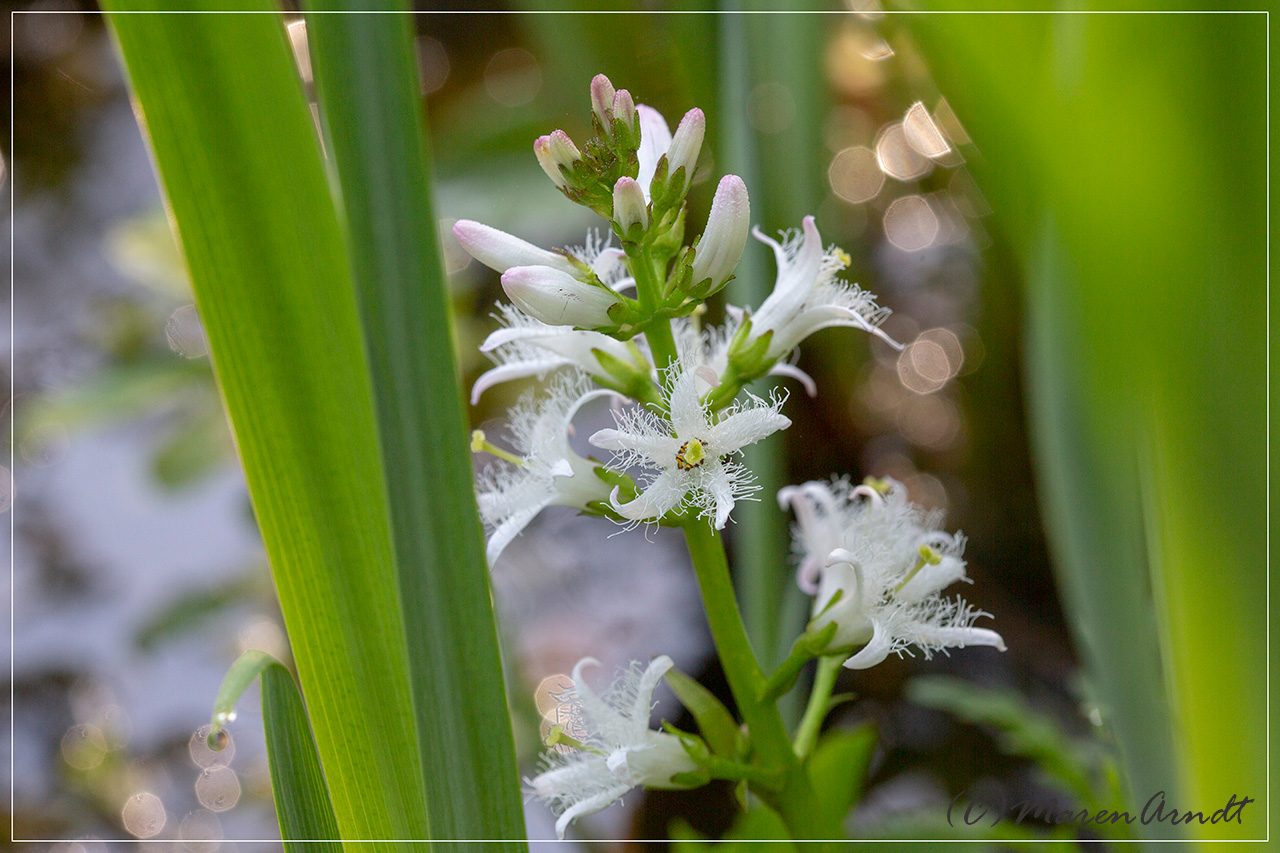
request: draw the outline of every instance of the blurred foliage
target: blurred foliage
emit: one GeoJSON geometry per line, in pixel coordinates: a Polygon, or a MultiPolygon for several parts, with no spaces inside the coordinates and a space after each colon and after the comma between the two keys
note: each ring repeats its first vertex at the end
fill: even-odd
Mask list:
{"type": "MultiPolygon", "coordinates": [[[[1135,802],[1166,788],[1196,808],[1213,808],[1234,792],[1262,792],[1264,784],[1266,614],[1265,211],[1266,17],[1259,15],[1066,15],[1036,16],[923,15],[903,22],[920,38],[941,87],[984,155],[972,164],[1028,286],[1027,359],[1039,483],[1073,628],[1120,743],[1135,802]]],[[[1201,837],[1258,837],[1266,833],[1255,814],[1252,824],[1197,828],[1201,837]]]]}
{"type": "MultiPolygon", "coordinates": [[[[1012,690],[980,687],[961,679],[945,676],[926,676],[913,679],[908,686],[907,697],[920,705],[949,713],[965,722],[994,729],[1002,752],[1028,759],[1055,785],[1076,798],[1082,807],[1095,814],[1102,810],[1123,811],[1126,807],[1115,763],[1096,740],[1070,739],[1053,719],[1032,709],[1021,695],[1012,690]]],[[[1130,837],[1126,824],[1119,824],[1111,835],[1121,838],[1130,837]]]]}

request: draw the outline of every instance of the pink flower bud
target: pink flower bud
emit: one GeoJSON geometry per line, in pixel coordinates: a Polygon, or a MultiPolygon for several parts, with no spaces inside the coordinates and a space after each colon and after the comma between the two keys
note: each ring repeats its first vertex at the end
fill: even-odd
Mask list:
{"type": "Polygon", "coordinates": [[[721,180],[714,197],[706,228],[696,246],[691,283],[697,285],[707,279],[711,279],[710,292],[714,292],[728,280],[740,259],[748,236],[750,212],[748,195],[744,182],[736,175],[727,175],[721,180]]]}
{"type": "Polygon", "coordinates": [[[668,176],[672,175],[680,168],[685,168],[684,184],[681,190],[686,190],[692,179],[705,134],[705,117],[701,109],[695,108],[685,114],[676,131],[666,154],[668,161],[668,176]]]}
{"type": "Polygon", "coordinates": [[[613,220],[622,235],[626,236],[632,227],[638,224],[642,231],[648,228],[648,215],[643,191],[637,181],[625,175],[616,182],[613,192],[613,220]]]}
{"type": "Polygon", "coordinates": [[[556,186],[562,189],[568,185],[568,181],[561,170],[561,166],[571,170],[574,163],[582,159],[581,153],[568,135],[563,130],[556,130],[552,134],[539,137],[534,143],[534,151],[540,165],[556,186]]]}
{"type": "Polygon", "coordinates": [[[615,89],[607,77],[603,74],[598,74],[591,82],[591,91],[592,109],[601,124],[607,131],[611,124],[608,113],[612,110],[615,95],[615,89]]]}

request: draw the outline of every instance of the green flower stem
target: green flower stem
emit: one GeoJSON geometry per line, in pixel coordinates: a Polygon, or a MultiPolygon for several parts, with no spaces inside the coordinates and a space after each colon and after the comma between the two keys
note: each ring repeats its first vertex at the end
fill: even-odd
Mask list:
{"type": "Polygon", "coordinates": [[[797,730],[795,738],[795,753],[802,761],[811,752],[828,709],[828,703],[838,674],[842,664],[841,656],[829,656],[820,657],[808,706],[797,730]]]}
{"type": "MultiPolygon", "coordinates": [[[[635,244],[624,244],[637,285],[636,289],[641,311],[649,315],[656,311],[662,296],[665,263],[654,258],[652,249],[635,244]]],[[[658,319],[645,326],[645,337],[653,354],[655,366],[662,370],[677,359],[677,351],[669,320],[658,319]]]]}
{"type": "Polygon", "coordinates": [[[683,528],[717,651],[740,714],[747,725],[756,759],[765,769],[778,771],[782,784],[775,790],[756,790],[757,794],[780,814],[794,839],[837,838],[840,830],[838,825],[825,823],[808,776],[792,746],[776,704],[762,698],[766,680],[750,644],[737,604],[722,541],[717,531],[704,521],[690,521],[683,528]]]}

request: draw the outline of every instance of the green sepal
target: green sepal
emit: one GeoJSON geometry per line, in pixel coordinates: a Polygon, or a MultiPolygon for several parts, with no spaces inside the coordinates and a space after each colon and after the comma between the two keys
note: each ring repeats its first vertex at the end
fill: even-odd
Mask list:
{"type": "Polygon", "coordinates": [[[826,651],[838,628],[837,624],[833,622],[819,631],[807,631],[797,638],[788,657],[768,680],[763,688],[761,701],[772,701],[790,691],[794,685],[802,668],[810,660],[821,655],[826,651]]]}
{"type": "Polygon", "coordinates": [[[702,684],[677,669],[671,669],[665,675],[668,684],[679,700],[694,716],[702,736],[715,754],[732,758],[739,758],[747,754],[748,742],[742,730],[724,704],[702,684]]]}
{"type": "Polygon", "coordinates": [[[691,788],[700,787],[709,783],[712,777],[710,773],[704,769],[674,774],[669,778],[672,785],[681,788],[691,788]]]}
{"type": "MultiPolygon", "coordinates": [[[[655,235],[652,241],[652,250],[656,256],[666,258],[675,254],[679,251],[682,245],[685,231],[686,211],[681,205],[676,212],[674,218],[668,223],[671,214],[664,215],[656,228],[651,228],[655,235]]],[[[658,217],[658,207],[655,202],[651,207],[651,216],[658,217]]],[[[671,289],[668,284],[667,293],[671,289]]]]}

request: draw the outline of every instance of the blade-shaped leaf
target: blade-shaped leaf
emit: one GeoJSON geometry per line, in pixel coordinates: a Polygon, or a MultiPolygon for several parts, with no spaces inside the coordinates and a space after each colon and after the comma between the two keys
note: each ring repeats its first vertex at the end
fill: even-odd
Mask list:
{"type": "Polygon", "coordinates": [[[262,708],[269,766],[277,815],[285,849],[290,853],[341,851],[342,844],[336,841],[339,832],[311,729],[297,686],[288,670],[270,655],[251,649],[240,656],[228,672],[216,698],[210,737],[212,747],[223,723],[232,716],[235,703],[254,678],[261,676],[262,708]],[[312,842],[305,844],[292,843],[298,840],[312,842]]]}
{"type": "Polygon", "coordinates": [[[676,669],[666,672],[665,678],[680,702],[687,708],[697,721],[701,735],[716,754],[731,758],[739,755],[742,742],[741,730],[728,710],[718,698],[697,681],[676,669]]]}
{"type": "Polygon", "coordinates": [[[353,274],[358,293],[375,396],[420,740],[433,837],[445,839],[524,837],[517,769],[466,438],[466,424],[453,356],[447,294],[430,191],[431,166],[423,135],[411,18],[402,14],[326,14],[353,4],[317,1],[307,20],[314,72],[345,208],[353,274]]]}
{"type": "MultiPolygon", "coordinates": [[[[403,629],[368,371],[344,246],[313,126],[280,18],[273,14],[180,14],[122,13],[110,16],[186,257],[224,403],[228,411],[279,597],[339,826],[345,837],[355,839],[425,838],[427,823],[403,629]]],[[[275,11],[266,2],[236,2],[236,7],[275,11]]],[[[109,12],[126,4],[106,3],[109,12]]]]}
{"type": "MultiPolygon", "coordinates": [[[[1267,238],[1266,149],[1267,18],[1259,13],[1230,15],[913,16],[908,23],[923,43],[945,95],[983,156],[970,162],[1027,282],[1028,385],[1042,501],[1069,613],[1108,720],[1117,732],[1137,804],[1163,788],[1198,808],[1223,804],[1232,793],[1265,788],[1267,593],[1267,238]],[[1203,57],[1229,44],[1213,63],[1203,57]]],[[[1258,838],[1267,830],[1261,810],[1239,822],[1189,828],[1207,838],[1258,838]]],[[[1144,834],[1176,831],[1153,823],[1144,834]]]]}
{"type": "Polygon", "coordinates": [[[870,724],[864,724],[850,731],[830,731],[820,739],[808,761],[808,768],[820,806],[827,811],[829,822],[838,826],[859,799],[864,786],[876,741],[876,729],[870,724]]]}

